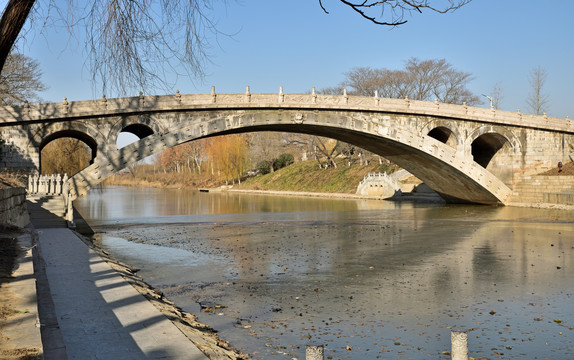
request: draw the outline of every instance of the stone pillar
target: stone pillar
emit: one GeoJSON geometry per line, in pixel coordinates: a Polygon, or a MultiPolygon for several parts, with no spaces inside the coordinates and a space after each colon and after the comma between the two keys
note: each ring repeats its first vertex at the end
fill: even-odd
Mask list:
{"type": "Polygon", "coordinates": [[[43,194],[47,193],[46,192],[46,176],[44,175],[40,175],[39,180],[39,184],[38,193],[43,194]]]}
{"type": "Polygon", "coordinates": [[[451,352],[452,360],[468,360],[468,335],[466,331],[451,331],[451,352]]]}
{"type": "Polygon", "coordinates": [[[71,224],[73,224],[74,223],[73,218],[73,207],[72,200],[68,194],[67,208],[66,211],[66,220],[71,224]]]}
{"type": "Polygon", "coordinates": [[[66,173],[65,173],[63,178],[62,181],[62,194],[66,195],[64,196],[69,196],[70,188],[68,182],[68,177],[66,173]]]}
{"type": "Polygon", "coordinates": [[[317,346],[307,345],[306,348],[306,360],[324,360],[324,347],[321,345],[317,346]]]}
{"type": "Polygon", "coordinates": [[[55,178],[53,173],[50,177],[49,184],[49,189],[48,193],[51,194],[55,194],[55,178]]]}
{"type": "Polygon", "coordinates": [[[56,182],[55,193],[58,195],[62,194],[62,180],[60,174],[57,174],[56,178],[56,182]]]}
{"type": "Polygon", "coordinates": [[[32,177],[32,191],[34,194],[38,193],[38,183],[39,179],[38,178],[38,174],[35,172],[32,177]]]}

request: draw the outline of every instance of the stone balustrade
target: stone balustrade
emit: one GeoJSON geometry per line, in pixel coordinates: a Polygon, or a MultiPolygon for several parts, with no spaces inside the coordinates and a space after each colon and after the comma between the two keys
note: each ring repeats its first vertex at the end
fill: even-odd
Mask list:
{"type": "Polygon", "coordinates": [[[40,175],[36,173],[28,177],[28,181],[27,194],[35,196],[48,196],[52,195],[57,196],[63,196],[65,209],[64,210],[66,220],[73,226],[73,213],[72,198],[70,195],[70,187],[67,174],[61,175],[62,174],[40,175]]]}
{"type": "Polygon", "coordinates": [[[66,98],[60,103],[26,104],[19,106],[7,106],[0,109],[0,127],[7,126],[29,124],[48,121],[57,122],[85,118],[102,118],[111,116],[140,114],[146,112],[169,111],[175,112],[192,110],[209,109],[259,108],[265,107],[328,110],[342,110],[381,111],[393,113],[437,116],[496,124],[557,131],[574,134],[574,119],[560,118],[522,113],[520,110],[513,112],[469,106],[408,99],[383,98],[376,94],[372,97],[346,95],[346,91],[341,95],[332,95],[316,94],[314,87],[311,94],[288,94],[280,87],[279,93],[271,94],[251,93],[248,86],[245,93],[227,94],[218,94],[213,87],[211,94],[181,94],[177,92],[173,95],[140,96],[121,98],[107,98],[103,96],[100,100],[70,101],[66,98]]]}
{"type": "Polygon", "coordinates": [[[28,185],[27,190],[28,194],[49,195],[61,195],[69,193],[68,177],[65,173],[63,177],[60,174],[42,175],[35,174],[28,177],[28,185]]]}
{"type": "Polygon", "coordinates": [[[387,173],[382,173],[368,173],[358,185],[356,194],[364,196],[390,197],[394,195],[400,188],[400,184],[393,177],[386,174],[387,173]]]}

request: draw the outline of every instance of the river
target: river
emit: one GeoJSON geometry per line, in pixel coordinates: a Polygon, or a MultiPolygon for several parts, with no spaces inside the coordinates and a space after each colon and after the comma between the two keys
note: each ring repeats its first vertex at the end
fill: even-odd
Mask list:
{"type": "Polygon", "coordinates": [[[469,356],[478,359],[574,359],[574,212],[547,209],[400,203],[370,200],[290,197],[226,193],[202,193],[184,190],[105,187],[77,200],[74,205],[97,233],[97,242],[119,259],[142,270],[138,274],[184,309],[219,331],[219,336],[255,359],[305,359],[305,345],[325,345],[326,359],[450,359],[450,329],[469,330],[469,356]]]}

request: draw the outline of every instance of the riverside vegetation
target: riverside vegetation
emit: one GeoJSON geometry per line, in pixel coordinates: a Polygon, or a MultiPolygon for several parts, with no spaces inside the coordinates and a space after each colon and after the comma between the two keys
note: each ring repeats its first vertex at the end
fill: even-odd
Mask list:
{"type": "MultiPolygon", "coordinates": [[[[399,168],[395,165],[389,164],[380,164],[374,161],[368,164],[354,164],[350,166],[343,160],[337,161],[337,167],[320,168],[315,160],[297,162],[270,173],[246,177],[241,182],[235,184],[233,188],[250,190],[289,191],[339,193],[355,193],[359,183],[369,172],[385,172],[390,173],[399,168]]],[[[213,188],[225,185],[225,183],[216,179],[180,176],[176,173],[154,171],[154,165],[140,165],[129,171],[112,177],[106,180],[104,184],[146,187],[173,187],[178,188],[183,187],[196,188],[209,187],[213,188]]]]}

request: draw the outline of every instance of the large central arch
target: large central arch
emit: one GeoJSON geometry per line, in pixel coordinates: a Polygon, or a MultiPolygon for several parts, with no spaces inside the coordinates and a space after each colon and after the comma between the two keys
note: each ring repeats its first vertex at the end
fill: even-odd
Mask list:
{"type": "Polygon", "coordinates": [[[70,179],[75,196],[83,195],[92,187],[118,171],[144,158],[176,145],[206,137],[237,133],[260,131],[277,131],[301,133],[328,137],[344,141],[385,157],[415,175],[448,200],[454,202],[467,202],[487,204],[504,204],[512,193],[509,188],[483,167],[471,160],[466,159],[452,147],[430,136],[414,133],[411,128],[404,127],[381,116],[375,114],[332,110],[328,111],[318,111],[299,109],[260,109],[192,111],[182,112],[174,116],[171,126],[166,130],[146,137],[112,153],[97,157],[93,164],[70,179]]]}

